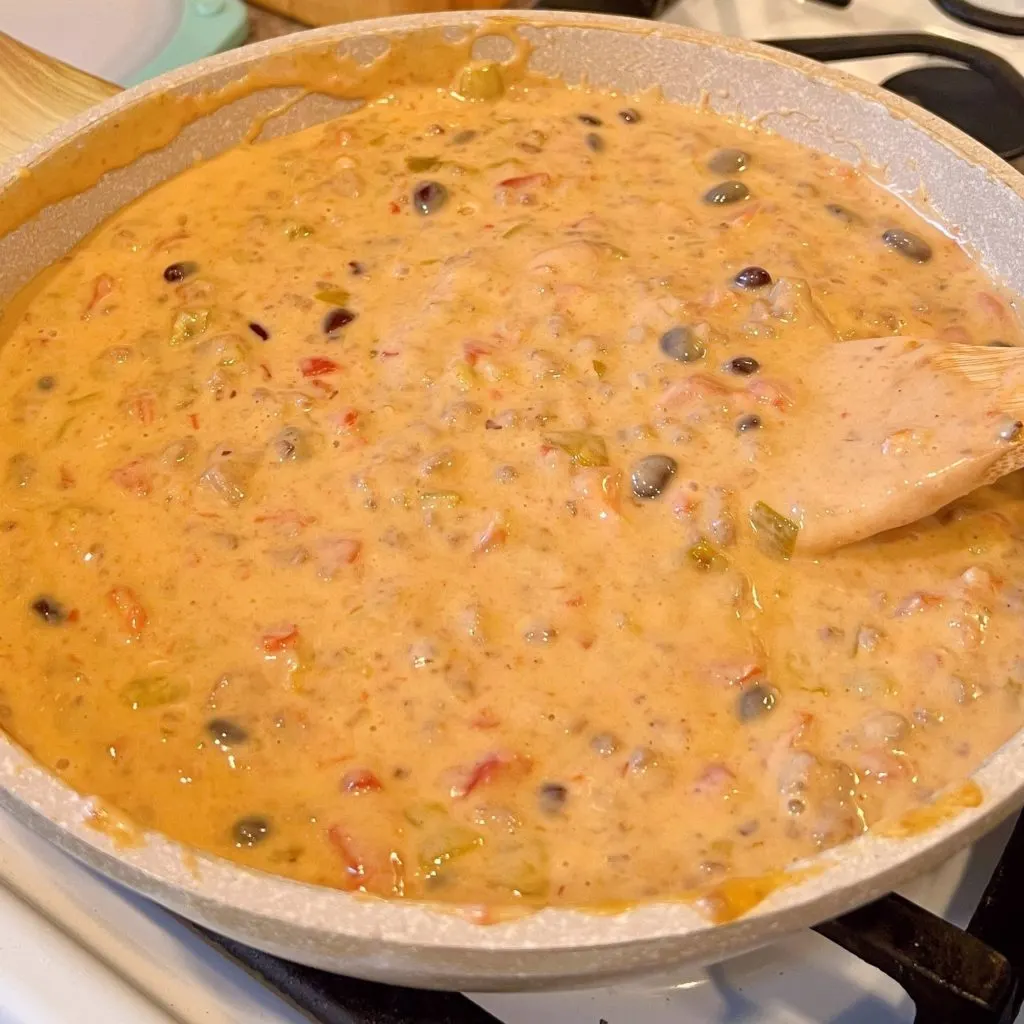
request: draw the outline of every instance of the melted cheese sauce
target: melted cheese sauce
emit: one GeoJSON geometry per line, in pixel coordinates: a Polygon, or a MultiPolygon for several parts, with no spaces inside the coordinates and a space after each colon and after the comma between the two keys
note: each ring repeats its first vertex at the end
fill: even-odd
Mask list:
{"type": "Polygon", "coordinates": [[[900,334],[977,343],[1022,341],[1013,309],[958,247],[852,168],[705,113],[532,83],[484,103],[411,87],[341,119],[280,140],[233,150],[159,187],[111,219],[36,286],[1,350],[0,726],[60,777],[152,829],[256,868],[328,886],[467,904],[608,904],[727,889],[729,879],[756,879],[927,805],[944,786],[962,781],[1022,724],[1019,618],[1024,602],[1024,520],[1013,482],[976,494],[913,528],[814,560],[792,553],[794,524],[756,497],[770,490],[772,459],[802,445],[800,379],[835,340],[900,334]]]}

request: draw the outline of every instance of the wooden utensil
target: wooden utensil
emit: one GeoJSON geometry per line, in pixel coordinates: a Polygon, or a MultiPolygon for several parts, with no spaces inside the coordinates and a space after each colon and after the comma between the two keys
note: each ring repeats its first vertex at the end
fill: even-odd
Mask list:
{"type": "Polygon", "coordinates": [[[807,370],[795,405],[765,461],[756,498],[800,526],[795,550],[820,553],[919,520],[959,497],[1024,466],[1024,348],[1001,348],[952,344],[897,337],[835,343],[807,370]]]}
{"type": "Polygon", "coordinates": [[[119,91],[119,87],[36,51],[0,31],[0,162],[9,158],[71,117],[119,91]]]}
{"type": "Polygon", "coordinates": [[[257,0],[256,5],[272,12],[312,26],[321,26],[335,23],[402,14],[460,10],[478,10],[507,7],[527,7],[531,5],[520,0],[436,0],[257,0]]]}

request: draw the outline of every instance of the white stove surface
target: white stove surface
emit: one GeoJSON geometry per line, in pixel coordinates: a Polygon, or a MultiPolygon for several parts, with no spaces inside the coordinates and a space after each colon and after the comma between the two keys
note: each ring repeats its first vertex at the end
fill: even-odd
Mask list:
{"type": "MultiPolygon", "coordinates": [[[[0,1024],[301,1024],[309,1019],[204,943],[158,907],[98,877],[0,813],[0,1024]]],[[[913,1007],[896,983],[812,932],[807,932],[710,969],[690,970],[609,989],[537,995],[482,995],[472,997],[506,1024],[792,1024],[904,1024],[913,1020],[913,1007]]],[[[946,18],[927,0],[856,0],[844,11],[806,0],[680,0],[664,20],[756,39],[892,31],[925,31],[957,37],[998,52],[1024,70],[1024,41],[973,31],[946,18]]],[[[1010,832],[1006,825],[963,854],[902,890],[908,898],[962,926],[969,919],[1010,832]]],[[[921,60],[887,58],[841,65],[876,82],[921,60]]],[[[1024,15],[1024,0],[979,0],[992,9],[1024,15]]]]}

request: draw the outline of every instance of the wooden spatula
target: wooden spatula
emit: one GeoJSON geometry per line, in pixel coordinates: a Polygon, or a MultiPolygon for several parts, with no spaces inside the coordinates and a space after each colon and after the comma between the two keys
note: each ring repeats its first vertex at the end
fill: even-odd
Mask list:
{"type": "Polygon", "coordinates": [[[779,433],[753,497],[799,525],[795,550],[813,553],[833,549],[928,516],[955,499],[1024,466],[1024,349],[971,346],[896,337],[836,343],[825,350],[803,377],[798,404],[779,433]]]}
{"type": "Polygon", "coordinates": [[[0,32],[0,164],[71,117],[119,91],[119,87],[76,69],[37,51],[0,32]]]}

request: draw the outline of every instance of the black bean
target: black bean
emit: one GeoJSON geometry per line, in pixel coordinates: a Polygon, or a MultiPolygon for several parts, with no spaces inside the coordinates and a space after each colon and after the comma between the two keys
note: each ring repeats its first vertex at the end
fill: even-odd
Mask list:
{"type": "Polygon", "coordinates": [[[566,786],[560,783],[546,782],[541,785],[538,792],[539,807],[543,813],[551,815],[561,813],[568,798],[568,790],[566,786]]]}
{"type": "Polygon", "coordinates": [[[1007,419],[1001,426],[999,432],[1000,439],[1004,441],[1011,442],[1018,440],[1024,430],[1024,424],[1020,420],[1012,419],[1007,419]]]}
{"type": "Polygon", "coordinates": [[[659,348],[667,356],[677,361],[685,363],[698,361],[706,355],[706,347],[693,333],[689,327],[681,325],[672,328],[665,332],[659,339],[659,348]]]}
{"type": "Polygon", "coordinates": [[[267,818],[256,815],[243,817],[237,820],[232,827],[232,837],[236,847],[253,847],[264,841],[271,832],[271,825],[267,818]]]}
{"type": "Polygon", "coordinates": [[[579,121],[587,125],[595,127],[599,127],[603,125],[602,119],[595,115],[586,113],[576,115],[579,121]]]}
{"type": "Polygon", "coordinates": [[[743,433],[761,428],[762,422],[761,418],[755,414],[748,414],[739,418],[736,423],[736,429],[737,433],[743,433]]]}
{"type": "Polygon", "coordinates": [[[767,270],[759,266],[749,266],[740,270],[734,277],[734,282],[738,287],[749,290],[763,288],[772,284],[772,277],[767,270]]]}
{"type": "Polygon", "coordinates": [[[269,340],[270,335],[266,328],[257,322],[249,322],[248,326],[251,331],[263,341],[269,340]]]}
{"type": "Polygon", "coordinates": [[[329,335],[333,334],[350,323],[356,318],[356,314],[350,310],[342,307],[336,307],[328,311],[324,316],[322,322],[322,329],[325,334],[329,335]]]}
{"type": "Polygon", "coordinates": [[[178,283],[198,270],[198,264],[190,261],[184,261],[171,264],[164,269],[163,274],[164,279],[169,283],[178,283]]]}
{"type": "Polygon", "coordinates": [[[38,378],[36,384],[38,389],[42,391],[50,391],[56,386],[56,378],[51,375],[45,375],[38,378]]]}
{"type": "Polygon", "coordinates": [[[727,175],[742,173],[750,166],[750,155],[741,150],[733,148],[727,148],[716,151],[708,160],[707,165],[708,169],[717,174],[727,175]]]}
{"type": "Polygon", "coordinates": [[[628,124],[632,124],[639,123],[642,119],[641,113],[634,108],[625,108],[619,112],[618,115],[621,120],[628,124]]]}
{"type": "Polygon", "coordinates": [[[420,214],[426,216],[437,212],[446,204],[448,197],[448,192],[444,185],[435,181],[429,181],[418,184],[413,192],[413,202],[416,209],[420,214]]]}
{"type": "Polygon", "coordinates": [[[605,142],[601,135],[592,132],[585,135],[585,142],[588,148],[594,152],[600,152],[604,150],[605,146],[605,142]]]}
{"type": "Polygon", "coordinates": [[[711,205],[721,205],[730,204],[748,199],[750,196],[750,192],[746,185],[739,181],[731,180],[720,183],[708,190],[703,197],[704,202],[711,205]]]}
{"type": "Polygon", "coordinates": [[[834,217],[848,224],[859,223],[862,219],[856,214],[839,204],[833,203],[825,204],[825,210],[834,217]]]}
{"type": "Polygon", "coordinates": [[[772,711],[777,704],[779,695],[777,690],[769,684],[756,682],[747,686],[742,690],[737,699],[736,710],[737,717],[744,722],[752,721],[766,715],[772,711]]]}
{"type": "Polygon", "coordinates": [[[754,358],[750,356],[737,356],[732,359],[726,364],[725,369],[733,373],[743,376],[748,376],[757,372],[760,368],[760,363],[754,358]]]}
{"type": "Polygon", "coordinates": [[[631,473],[631,483],[634,496],[643,499],[651,499],[659,496],[677,471],[677,462],[668,455],[655,454],[643,458],[634,464],[631,473]]]}
{"type": "Polygon", "coordinates": [[[31,603],[31,609],[46,623],[52,625],[60,625],[67,619],[66,611],[60,603],[47,596],[40,596],[31,603]]]}
{"type": "Polygon", "coordinates": [[[889,229],[883,233],[882,240],[885,245],[914,262],[921,263],[928,262],[932,257],[932,249],[927,242],[915,234],[899,229],[889,229]]]}
{"type": "Polygon", "coordinates": [[[362,276],[366,271],[365,265],[358,261],[353,260],[348,262],[348,267],[351,274],[355,276],[362,276]]]}
{"type": "Polygon", "coordinates": [[[230,747],[245,742],[248,738],[248,733],[245,728],[228,718],[217,717],[208,721],[206,725],[207,731],[217,746],[230,747]]]}
{"type": "Polygon", "coordinates": [[[466,129],[458,132],[451,138],[451,143],[455,145],[462,145],[471,141],[477,136],[478,132],[470,129],[466,129]]]}

